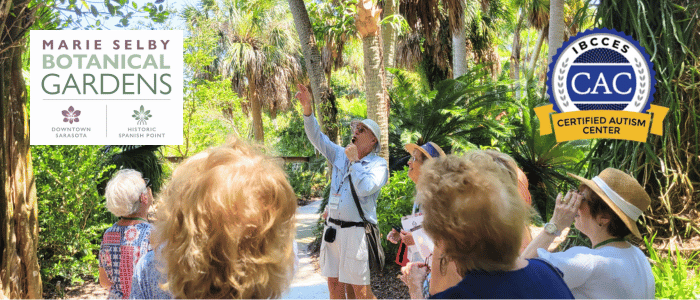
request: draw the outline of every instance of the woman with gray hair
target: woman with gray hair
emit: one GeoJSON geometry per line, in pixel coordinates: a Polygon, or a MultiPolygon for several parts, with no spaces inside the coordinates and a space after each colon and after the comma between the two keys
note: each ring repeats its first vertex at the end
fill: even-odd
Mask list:
{"type": "Polygon", "coordinates": [[[107,210],[121,219],[105,231],[99,254],[100,266],[99,270],[100,274],[99,281],[102,286],[109,289],[108,298],[128,298],[131,290],[132,275],[135,266],[139,259],[152,249],[150,242],[152,226],[147,220],[148,209],[153,200],[148,178],[143,178],[140,172],[130,169],[118,170],[108,183],[105,192],[107,210]]]}

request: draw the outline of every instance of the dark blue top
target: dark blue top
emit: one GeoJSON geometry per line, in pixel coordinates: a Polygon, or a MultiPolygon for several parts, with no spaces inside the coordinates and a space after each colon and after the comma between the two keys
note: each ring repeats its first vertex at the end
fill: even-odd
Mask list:
{"type": "Polygon", "coordinates": [[[530,259],[528,265],[522,269],[508,272],[500,271],[496,272],[474,271],[467,272],[462,280],[456,285],[442,292],[431,296],[430,299],[473,299],[477,298],[494,299],[512,299],[517,298],[524,299],[573,299],[574,297],[560,275],[560,271],[538,259],[530,259]]]}

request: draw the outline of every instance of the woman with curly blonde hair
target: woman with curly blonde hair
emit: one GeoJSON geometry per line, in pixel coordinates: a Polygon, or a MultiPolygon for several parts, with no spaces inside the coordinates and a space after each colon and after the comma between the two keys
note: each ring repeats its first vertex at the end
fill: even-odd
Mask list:
{"type": "Polygon", "coordinates": [[[155,252],[145,257],[136,268],[131,298],[279,298],[289,285],[292,277],[294,260],[293,243],[295,232],[296,197],[280,165],[239,140],[234,139],[230,144],[200,153],[188,159],[175,170],[171,181],[163,193],[153,234],[155,252]]]}
{"type": "MultiPolygon", "coordinates": [[[[517,173],[513,168],[503,167],[512,164],[512,158],[506,155],[494,155],[485,151],[469,151],[462,157],[452,155],[429,160],[422,168],[422,174],[417,185],[417,200],[424,213],[423,227],[435,243],[435,253],[443,253],[438,257],[433,257],[431,268],[435,271],[444,272],[446,266],[451,262],[455,264],[458,273],[462,276],[462,280],[454,286],[429,297],[458,299],[471,298],[542,298],[573,299],[572,295],[557,269],[543,261],[534,259],[526,260],[519,257],[524,228],[531,214],[531,210],[518,193],[517,173]]],[[[403,280],[409,287],[412,298],[421,298],[420,288],[429,268],[423,263],[412,263],[404,269],[403,280]]]]}

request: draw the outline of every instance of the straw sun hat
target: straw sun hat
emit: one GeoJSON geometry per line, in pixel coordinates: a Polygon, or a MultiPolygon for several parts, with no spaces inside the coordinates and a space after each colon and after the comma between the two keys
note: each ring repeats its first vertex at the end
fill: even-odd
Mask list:
{"type": "Polygon", "coordinates": [[[435,158],[440,157],[446,155],[442,149],[436,144],[432,142],[428,142],[421,146],[411,143],[404,146],[405,150],[410,154],[413,155],[413,151],[417,149],[422,153],[428,158],[435,158]]]}
{"type": "Polygon", "coordinates": [[[607,168],[597,176],[590,180],[570,173],[568,175],[581,181],[581,183],[592,189],[622,220],[625,224],[636,237],[641,238],[641,235],[636,225],[636,221],[645,209],[650,206],[651,199],[640,184],[631,176],[619,170],[612,168],[607,168]]]}

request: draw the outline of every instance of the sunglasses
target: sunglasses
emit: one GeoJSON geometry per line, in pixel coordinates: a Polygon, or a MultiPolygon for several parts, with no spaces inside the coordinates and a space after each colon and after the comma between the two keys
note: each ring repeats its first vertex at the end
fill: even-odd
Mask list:
{"type": "Polygon", "coordinates": [[[363,134],[369,130],[368,128],[363,125],[362,125],[360,121],[355,120],[351,122],[351,127],[353,131],[357,130],[359,132],[357,133],[363,134]]]}
{"type": "Polygon", "coordinates": [[[417,157],[415,156],[411,156],[411,159],[408,161],[414,163],[417,161],[420,162],[423,162],[423,158],[422,155],[420,159],[415,158],[417,157]]]}
{"type": "Polygon", "coordinates": [[[150,182],[150,179],[148,178],[143,178],[143,179],[145,182],[146,187],[151,188],[149,187],[153,187],[152,186],[150,182]]]}
{"type": "Polygon", "coordinates": [[[433,254],[432,253],[427,257],[426,258],[424,262],[426,265],[429,273],[431,270],[432,256],[433,254]]]}

